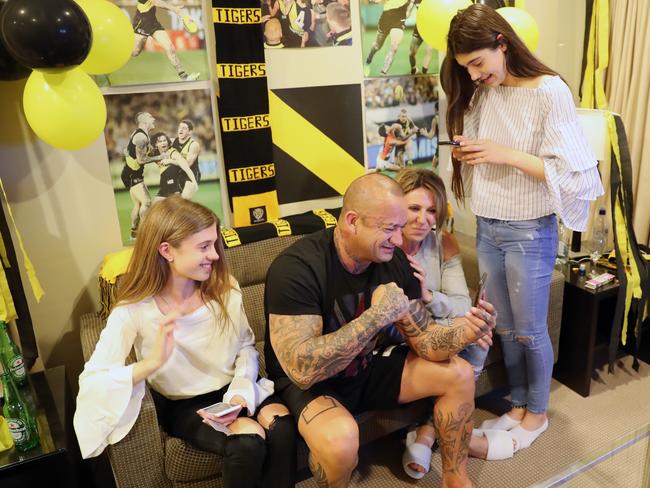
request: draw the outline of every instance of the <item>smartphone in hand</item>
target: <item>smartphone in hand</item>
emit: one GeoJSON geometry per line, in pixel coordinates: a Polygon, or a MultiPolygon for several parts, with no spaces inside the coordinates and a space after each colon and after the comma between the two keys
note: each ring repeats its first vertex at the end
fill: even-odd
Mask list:
{"type": "Polygon", "coordinates": [[[233,405],[229,403],[223,402],[219,402],[212,405],[206,407],[202,409],[204,412],[209,413],[217,417],[221,417],[235,411],[241,410],[242,406],[240,405],[233,405]]]}
{"type": "Polygon", "coordinates": [[[441,145],[457,146],[455,147],[460,146],[460,141],[453,141],[445,140],[443,141],[438,141],[438,145],[443,146],[441,145]]]}
{"type": "Polygon", "coordinates": [[[484,293],[486,281],[488,276],[486,272],[484,272],[481,277],[478,284],[478,288],[473,301],[473,306],[478,308],[478,304],[479,300],[483,294],[484,293]]]}

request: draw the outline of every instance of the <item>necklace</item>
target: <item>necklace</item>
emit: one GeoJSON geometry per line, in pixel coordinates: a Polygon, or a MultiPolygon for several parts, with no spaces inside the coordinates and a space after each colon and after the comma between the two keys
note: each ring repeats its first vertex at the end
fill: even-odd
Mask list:
{"type": "Polygon", "coordinates": [[[162,294],[158,294],[158,296],[167,306],[171,308],[171,305],[165,298],[162,294]]]}
{"type": "Polygon", "coordinates": [[[182,302],[172,304],[172,297],[168,301],[162,293],[158,293],[157,295],[171,312],[175,310],[179,312],[183,315],[191,311],[192,307],[193,301],[196,295],[196,291],[189,296],[181,301],[182,302]]]}

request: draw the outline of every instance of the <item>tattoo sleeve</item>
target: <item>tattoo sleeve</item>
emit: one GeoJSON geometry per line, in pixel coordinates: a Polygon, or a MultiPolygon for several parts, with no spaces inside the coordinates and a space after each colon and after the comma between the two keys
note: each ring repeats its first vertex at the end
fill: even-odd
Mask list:
{"type": "Polygon", "coordinates": [[[435,323],[433,319],[420,300],[412,300],[409,305],[409,311],[404,318],[395,323],[409,345],[418,356],[431,361],[440,361],[448,359],[461,350],[472,341],[468,336],[465,325],[465,318],[455,319],[451,326],[442,326],[435,323]]]}
{"type": "Polygon", "coordinates": [[[316,383],[331,377],[343,370],[355,356],[359,354],[384,326],[387,322],[383,316],[372,307],[364,312],[356,319],[348,323],[337,331],[322,336],[322,317],[318,315],[308,315],[292,316],[271,314],[269,318],[271,344],[283,369],[290,379],[302,389],[307,389],[316,383]]]}

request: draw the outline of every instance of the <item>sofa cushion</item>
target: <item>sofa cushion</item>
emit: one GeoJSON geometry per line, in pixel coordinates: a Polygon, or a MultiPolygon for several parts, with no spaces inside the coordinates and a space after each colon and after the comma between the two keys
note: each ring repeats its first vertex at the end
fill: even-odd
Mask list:
{"type": "Polygon", "coordinates": [[[178,438],[167,436],[165,442],[165,473],[170,480],[184,482],[201,480],[206,478],[220,476],[223,465],[223,458],[219,455],[200,450],[194,448],[184,441],[178,438]]]}

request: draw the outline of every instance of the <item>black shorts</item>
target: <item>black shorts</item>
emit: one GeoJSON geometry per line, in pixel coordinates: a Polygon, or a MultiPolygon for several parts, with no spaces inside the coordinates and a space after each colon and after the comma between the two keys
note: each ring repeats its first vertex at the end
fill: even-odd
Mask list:
{"type": "MultiPolygon", "coordinates": [[[[198,161],[195,161],[194,165],[191,166],[190,169],[194,175],[197,185],[201,180],[201,174],[198,161]]],[[[187,175],[184,171],[181,171],[179,176],[180,180],[181,187],[185,187],[184,186],[186,182],[191,181],[187,175]]]]}
{"type": "Polygon", "coordinates": [[[410,348],[406,344],[379,349],[375,351],[368,367],[353,378],[338,377],[323,381],[315,385],[308,390],[302,390],[292,382],[287,376],[274,380],[276,392],[287,406],[297,421],[304,408],[313,400],[320,396],[326,395],[335,398],[352,414],[356,414],[375,409],[392,409],[397,407],[404,365],[410,348]]]}
{"type": "Polygon", "coordinates": [[[136,10],[133,20],[133,29],[135,33],[144,36],[152,36],[154,32],[161,30],[165,30],[161,23],[160,23],[156,17],[156,11],[151,10],[143,13],[136,10]]]}
{"type": "Polygon", "coordinates": [[[143,175],[144,171],[144,166],[140,167],[140,169],[136,170],[131,169],[128,165],[125,164],[121,173],[121,179],[126,189],[128,190],[132,187],[140,183],[143,183],[144,179],[143,175]]]}
{"type": "Polygon", "coordinates": [[[383,12],[379,19],[378,30],[381,34],[388,34],[393,29],[399,29],[404,30],[405,28],[406,14],[409,3],[407,1],[403,6],[383,12]]]}
{"type": "Polygon", "coordinates": [[[163,171],[160,176],[160,184],[157,196],[163,197],[167,197],[173,194],[182,193],[184,184],[183,177],[186,177],[184,171],[173,164],[163,171]]]}

